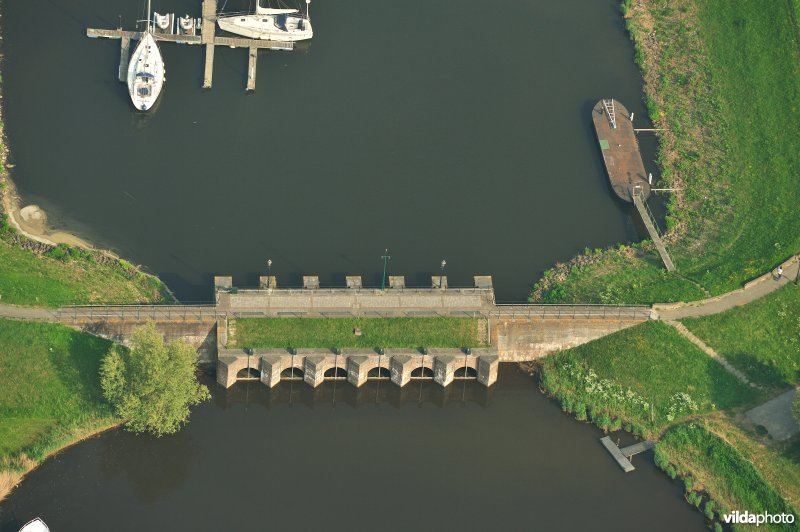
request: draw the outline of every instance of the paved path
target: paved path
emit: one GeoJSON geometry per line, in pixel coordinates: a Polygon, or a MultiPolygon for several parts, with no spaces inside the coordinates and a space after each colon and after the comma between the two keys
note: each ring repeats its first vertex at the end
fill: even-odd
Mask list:
{"type": "Polygon", "coordinates": [[[0,317],[29,320],[56,321],[56,313],[55,309],[51,309],[34,307],[25,307],[12,305],[0,304],[0,317]]]}
{"type": "Polygon", "coordinates": [[[675,328],[681,334],[691,342],[712,358],[721,364],[727,371],[733,375],[743,383],[752,387],[757,388],[758,386],[750,382],[745,375],[734,367],[725,359],[718,354],[709,346],[696,336],[683,325],[679,322],[670,320],[665,322],[675,328]]]}
{"type": "Polygon", "coordinates": [[[749,283],[743,288],[716,297],[681,305],[676,308],[667,308],[673,305],[656,304],[654,308],[661,319],[669,321],[692,317],[712,315],[755,301],[794,281],[798,271],[797,256],[784,263],[783,268],[783,275],[780,280],[776,280],[774,271],[768,273],[749,283]]]}
{"type": "Polygon", "coordinates": [[[792,389],[747,412],[746,415],[751,421],[766,428],[770,435],[777,441],[783,441],[788,439],[800,432],[800,428],[794,418],[791,411],[794,398],[797,393],[797,389],[792,389]]]}

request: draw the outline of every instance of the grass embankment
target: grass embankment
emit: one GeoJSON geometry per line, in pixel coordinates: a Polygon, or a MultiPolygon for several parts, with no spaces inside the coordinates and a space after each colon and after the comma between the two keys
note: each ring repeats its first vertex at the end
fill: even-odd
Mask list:
{"type": "Polygon", "coordinates": [[[753,382],[775,390],[784,390],[790,386],[800,385],[800,287],[791,284],[759,300],[723,313],[706,317],[682,320],[685,326],[746,375],[753,382]]]}
{"type": "Polygon", "coordinates": [[[0,428],[0,499],[9,492],[23,474],[34,467],[49,454],[73,442],[117,423],[109,406],[103,399],[99,381],[100,361],[109,349],[110,342],[59,325],[13,321],[0,319],[0,428]]]}
{"type": "Polygon", "coordinates": [[[485,325],[480,320],[469,318],[434,318],[303,318],[243,318],[229,321],[229,347],[274,348],[294,347],[317,348],[374,348],[378,347],[393,348],[413,348],[426,347],[453,348],[485,346],[486,342],[479,334],[479,328],[485,325]],[[361,337],[354,334],[355,328],[361,328],[361,337]]]}
{"type": "MultiPolygon", "coordinates": [[[[687,501],[703,510],[710,520],[718,522],[722,520],[722,515],[734,510],[756,513],[767,512],[771,514],[792,513],[797,517],[797,512],[751,463],[752,458],[729,443],[724,434],[717,433],[712,426],[692,422],[669,428],[658,443],[655,458],[656,463],[672,477],[682,476],[687,492],[687,501]]],[[[761,526],[768,530],[787,530],[791,525],[765,524],[761,526]]],[[[786,487],[792,491],[796,503],[797,489],[797,485],[786,487]]],[[[795,464],[794,473],[796,480],[797,468],[795,464]]]]}
{"type": "Polygon", "coordinates": [[[534,287],[532,298],[545,301],[648,302],[695,299],[737,288],[800,250],[800,209],[800,189],[795,182],[800,169],[800,135],[794,134],[800,116],[800,53],[793,9],[798,2],[754,2],[719,0],[628,0],[624,7],[628,27],[635,43],[637,60],[643,72],[649,112],[656,128],[662,128],[658,161],[666,185],[683,189],[670,197],[667,221],[669,249],[680,273],[665,275],[655,254],[642,245],[626,251],[610,250],[595,256],[583,256],[567,265],[558,265],[534,287]]]}
{"type": "Polygon", "coordinates": [[[622,427],[639,435],[654,436],[665,426],[690,415],[751,404],[761,398],[759,393],[741,383],[719,364],[681,336],[675,329],[661,322],[647,322],[546,358],[542,363],[541,383],[545,391],[559,400],[564,410],[573,414],[580,420],[589,418],[604,429],[614,430],[622,427]]]}
{"type": "Polygon", "coordinates": [[[96,303],[142,303],[174,300],[167,289],[156,277],[142,272],[123,260],[106,259],[101,261],[97,259],[98,252],[90,252],[72,248],[58,247],[40,254],[0,238],[0,303],[56,307],[62,305],[96,303]]]}

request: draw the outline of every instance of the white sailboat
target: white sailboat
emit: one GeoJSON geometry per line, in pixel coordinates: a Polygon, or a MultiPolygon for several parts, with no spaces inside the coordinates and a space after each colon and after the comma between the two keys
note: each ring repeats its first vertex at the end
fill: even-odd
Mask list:
{"type": "Polygon", "coordinates": [[[130,59],[128,70],[127,82],[130,96],[134,106],[138,110],[147,111],[154,105],[163,87],[165,80],[165,67],[160,51],[151,31],[151,17],[150,0],[148,0],[148,15],[146,31],[142,33],[138,44],[130,59]]]}
{"type": "Polygon", "coordinates": [[[276,41],[281,42],[293,42],[311,39],[313,35],[313,29],[310,22],[309,9],[310,0],[306,0],[307,8],[304,16],[298,9],[262,7],[263,0],[259,0],[256,5],[255,13],[225,16],[221,16],[217,19],[220,29],[250,38],[276,41]]]}
{"type": "Polygon", "coordinates": [[[27,523],[21,528],[20,528],[19,532],[50,532],[49,528],[42,519],[37,517],[27,523]]]}

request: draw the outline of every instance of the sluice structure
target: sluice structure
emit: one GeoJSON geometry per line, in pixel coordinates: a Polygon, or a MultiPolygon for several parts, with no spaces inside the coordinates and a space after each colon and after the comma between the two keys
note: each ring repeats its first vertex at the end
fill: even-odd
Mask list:
{"type": "Polygon", "coordinates": [[[302,380],[314,388],[327,380],[344,379],[358,388],[371,379],[386,379],[401,387],[414,380],[427,379],[446,387],[456,379],[474,379],[488,387],[497,380],[499,357],[493,348],[479,348],[471,350],[445,349],[431,349],[426,351],[402,349],[388,349],[383,352],[364,349],[356,349],[336,351],[327,349],[289,349],[221,350],[217,360],[217,382],[227,388],[240,380],[257,379],[269,387],[274,387],[284,380],[302,380]]]}

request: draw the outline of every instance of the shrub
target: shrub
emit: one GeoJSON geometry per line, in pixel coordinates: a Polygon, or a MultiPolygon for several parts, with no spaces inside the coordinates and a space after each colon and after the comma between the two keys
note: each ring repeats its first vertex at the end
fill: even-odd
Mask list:
{"type": "Polygon", "coordinates": [[[713,520],[715,516],[715,504],[713,500],[708,500],[704,506],[704,513],[708,520],[713,520]]]}
{"type": "Polygon", "coordinates": [[[561,404],[562,410],[563,411],[567,413],[573,412],[572,411],[572,404],[571,400],[567,397],[564,397],[561,404]]]}
{"type": "Polygon", "coordinates": [[[576,402],[574,406],[574,412],[575,418],[579,421],[587,421],[587,416],[586,405],[581,402],[576,402]]]}
{"type": "Polygon", "coordinates": [[[60,244],[45,253],[45,255],[49,257],[59,261],[66,262],[70,257],[70,248],[65,244],[60,244]]]}
{"type": "Polygon", "coordinates": [[[596,422],[601,429],[605,432],[608,432],[611,426],[612,422],[611,417],[605,412],[601,413],[596,420],[596,422]]]}
{"type": "Polygon", "coordinates": [[[687,499],[689,503],[696,507],[699,507],[701,503],[702,499],[701,495],[697,492],[689,492],[687,496],[687,499]]]}

